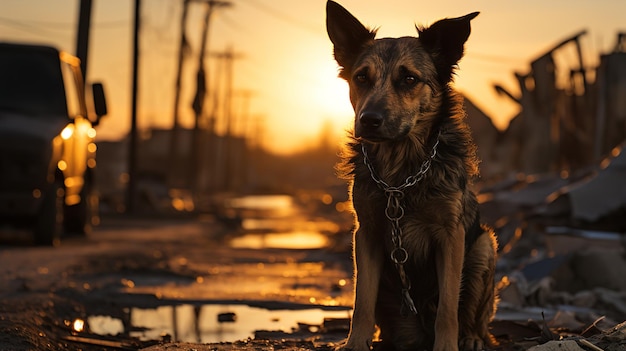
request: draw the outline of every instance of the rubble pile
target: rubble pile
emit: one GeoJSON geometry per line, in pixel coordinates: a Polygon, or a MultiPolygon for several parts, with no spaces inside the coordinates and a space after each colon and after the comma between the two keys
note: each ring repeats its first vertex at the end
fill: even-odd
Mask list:
{"type": "Polygon", "coordinates": [[[626,155],[616,148],[611,159],[606,159],[598,168],[589,168],[570,175],[517,176],[482,189],[479,196],[484,220],[495,227],[500,243],[500,256],[498,261],[497,274],[500,300],[494,326],[494,335],[512,346],[511,350],[531,349],[538,350],[626,350],[626,276],[626,222],[623,215],[626,208],[626,155]]]}

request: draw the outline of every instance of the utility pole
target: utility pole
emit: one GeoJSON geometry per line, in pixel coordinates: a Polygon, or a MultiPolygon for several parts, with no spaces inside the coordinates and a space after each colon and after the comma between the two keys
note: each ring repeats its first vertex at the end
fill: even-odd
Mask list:
{"type": "Polygon", "coordinates": [[[175,91],[173,113],[173,127],[170,139],[170,162],[171,168],[169,174],[169,185],[177,187],[181,186],[180,181],[180,175],[181,163],[179,143],[181,126],[180,125],[180,118],[179,111],[183,61],[185,49],[188,44],[186,33],[186,26],[188,10],[190,0],[184,0],[181,22],[181,32],[179,52],[178,57],[177,72],[175,86],[175,91]]]}
{"type": "Polygon", "coordinates": [[[204,62],[205,54],[207,50],[211,15],[216,8],[221,7],[227,7],[232,6],[232,2],[217,0],[206,0],[206,8],[198,66],[196,92],[192,106],[195,113],[195,119],[192,137],[192,147],[189,168],[189,185],[194,194],[198,194],[202,160],[201,141],[200,120],[202,116],[206,92],[206,82],[208,79],[208,74],[204,62]]]}
{"type": "Polygon", "coordinates": [[[250,118],[250,101],[253,94],[252,90],[243,90],[239,92],[242,99],[242,106],[236,124],[233,128],[237,134],[239,134],[241,138],[241,154],[236,163],[238,165],[235,169],[239,179],[242,184],[249,184],[248,180],[249,170],[251,169],[249,159],[250,161],[250,148],[248,127],[250,118]]]}
{"type": "Polygon", "coordinates": [[[233,88],[233,66],[234,60],[242,56],[238,54],[235,54],[231,45],[224,52],[212,54],[218,58],[224,60],[224,72],[226,79],[225,85],[226,83],[223,105],[223,116],[225,127],[225,148],[224,152],[225,157],[224,170],[224,188],[227,190],[232,190],[233,180],[233,155],[233,135],[232,131],[233,127],[232,104],[233,88]]]}
{"type": "MultiPolygon", "coordinates": [[[[206,132],[209,137],[208,144],[208,148],[214,150],[219,150],[222,145],[221,140],[217,136],[216,128],[217,118],[220,108],[221,95],[222,91],[221,86],[221,82],[223,74],[223,60],[215,60],[215,72],[213,80],[211,96],[211,108],[206,119],[205,123],[206,132]]],[[[218,151],[208,153],[206,159],[207,172],[206,176],[207,180],[207,190],[212,191],[220,188],[221,182],[219,177],[222,172],[223,163],[221,159],[222,153],[218,151]]]]}
{"type": "Polygon", "coordinates": [[[216,52],[211,55],[223,62],[222,66],[225,77],[225,90],[223,104],[223,121],[225,129],[225,135],[229,137],[232,135],[233,124],[232,119],[232,113],[233,79],[234,66],[233,65],[235,59],[239,59],[243,57],[243,55],[235,53],[232,46],[228,46],[223,52],[216,52]]]}
{"type": "Polygon", "coordinates": [[[92,3],[92,0],[80,0],[78,26],[76,44],[76,55],[80,60],[80,64],[83,78],[86,82],[87,74],[87,64],[89,41],[90,27],[92,3]]]}
{"type": "Polygon", "coordinates": [[[241,126],[241,132],[243,136],[247,138],[250,134],[250,131],[248,127],[250,123],[250,101],[254,94],[253,90],[242,90],[240,92],[242,99],[242,114],[239,119],[239,123],[241,126]]]}
{"type": "Polygon", "coordinates": [[[233,123],[232,108],[233,82],[233,65],[234,55],[233,51],[232,46],[229,46],[224,54],[225,63],[226,85],[226,91],[224,99],[224,116],[226,124],[226,136],[230,139],[232,135],[232,127],[233,123]]]}
{"type": "Polygon", "coordinates": [[[128,156],[128,179],[126,203],[127,205],[127,213],[136,213],[136,204],[137,190],[136,192],[137,180],[136,178],[137,174],[136,170],[137,156],[137,140],[138,136],[137,125],[137,101],[138,79],[139,45],[140,13],[141,0],[135,0],[134,17],[133,48],[133,59],[132,90],[131,125],[128,156]]]}

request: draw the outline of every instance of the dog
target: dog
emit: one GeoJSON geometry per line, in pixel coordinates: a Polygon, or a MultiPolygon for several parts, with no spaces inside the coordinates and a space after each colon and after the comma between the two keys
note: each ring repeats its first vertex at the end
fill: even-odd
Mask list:
{"type": "Polygon", "coordinates": [[[338,3],[328,0],[326,24],[340,76],[349,83],[349,95],[355,114],[353,133],[338,165],[339,174],[349,180],[350,196],[355,213],[355,230],[353,234],[353,252],[355,275],[355,301],[349,336],[339,349],[359,351],[370,350],[377,325],[380,332],[376,347],[385,350],[429,349],[437,351],[480,350],[495,343],[487,327],[497,309],[494,275],[497,253],[497,243],[493,231],[480,223],[477,198],[470,188],[478,173],[476,148],[464,119],[463,100],[451,85],[457,64],[464,53],[464,45],[470,34],[470,21],[477,16],[478,11],[462,17],[442,19],[427,27],[417,25],[418,37],[385,38],[375,39],[376,31],[367,28],[338,3]]]}

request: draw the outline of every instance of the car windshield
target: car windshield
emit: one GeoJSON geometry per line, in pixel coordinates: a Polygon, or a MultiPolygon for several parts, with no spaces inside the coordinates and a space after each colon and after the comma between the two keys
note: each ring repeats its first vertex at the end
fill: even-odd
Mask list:
{"type": "Polygon", "coordinates": [[[68,115],[63,80],[60,65],[59,54],[51,49],[45,50],[8,46],[0,46],[0,111],[7,111],[23,113],[35,116],[68,115]]]}

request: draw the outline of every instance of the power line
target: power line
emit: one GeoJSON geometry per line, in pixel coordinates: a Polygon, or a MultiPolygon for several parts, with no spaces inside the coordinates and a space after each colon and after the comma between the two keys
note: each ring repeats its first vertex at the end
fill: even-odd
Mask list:
{"type": "Polygon", "coordinates": [[[62,30],[74,29],[74,24],[69,22],[63,22],[45,21],[22,19],[17,20],[13,18],[0,17],[0,21],[4,21],[22,26],[27,26],[34,27],[38,26],[55,27],[63,27],[62,30]]]}
{"type": "Polygon", "coordinates": [[[0,24],[3,24],[14,29],[23,31],[28,33],[33,34],[40,36],[48,37],[51,33],[50,28],[44,28],[40,26],[24,23],[19,21],[6,18],[0,18],[0,24]]]}
{"type": "Polygon", "coordinates": [[[514,57],[480,53],[470,51],[465,54],[464,58],[466,59],[475,60],[508,65],[509,64],[515,64],[529,61],[527,58],[514,57]]]}
{"type": "Polygon", "coordinates": [[[289,24],[293,26],[318,36],[321,34],[319,28],[312,26],[307,25],[300,20],[269,6],[257,0],[244,0],[244,1],[269,15],[289,24]]]}
{"type": "MultiPolygon", "coordinates": [[[[24,27],[28,28],[41,30],[45,31],[50,30],[75,30],[75,24],[71,22],[65,22],[47,21],[24,19],[16,19],[4,17],[0,17],[0,22],[8,23],[17,27],[24,27]]],[[[121,19],[117,20],[103,21],[92,24],[95,26],[102,27],[116,27],[130,25],[129,20],[121,19]]]]}
{"type": "Polygon", "coordinates": [[[236,31],[247,35],[251,35],[255,34],[255,31],[251,30],[249,27],[243,26],[235,19],[231,16],[226,13],[221,13],[219,17],[215,18],[218,20],[227,27],[236,31]]]}

